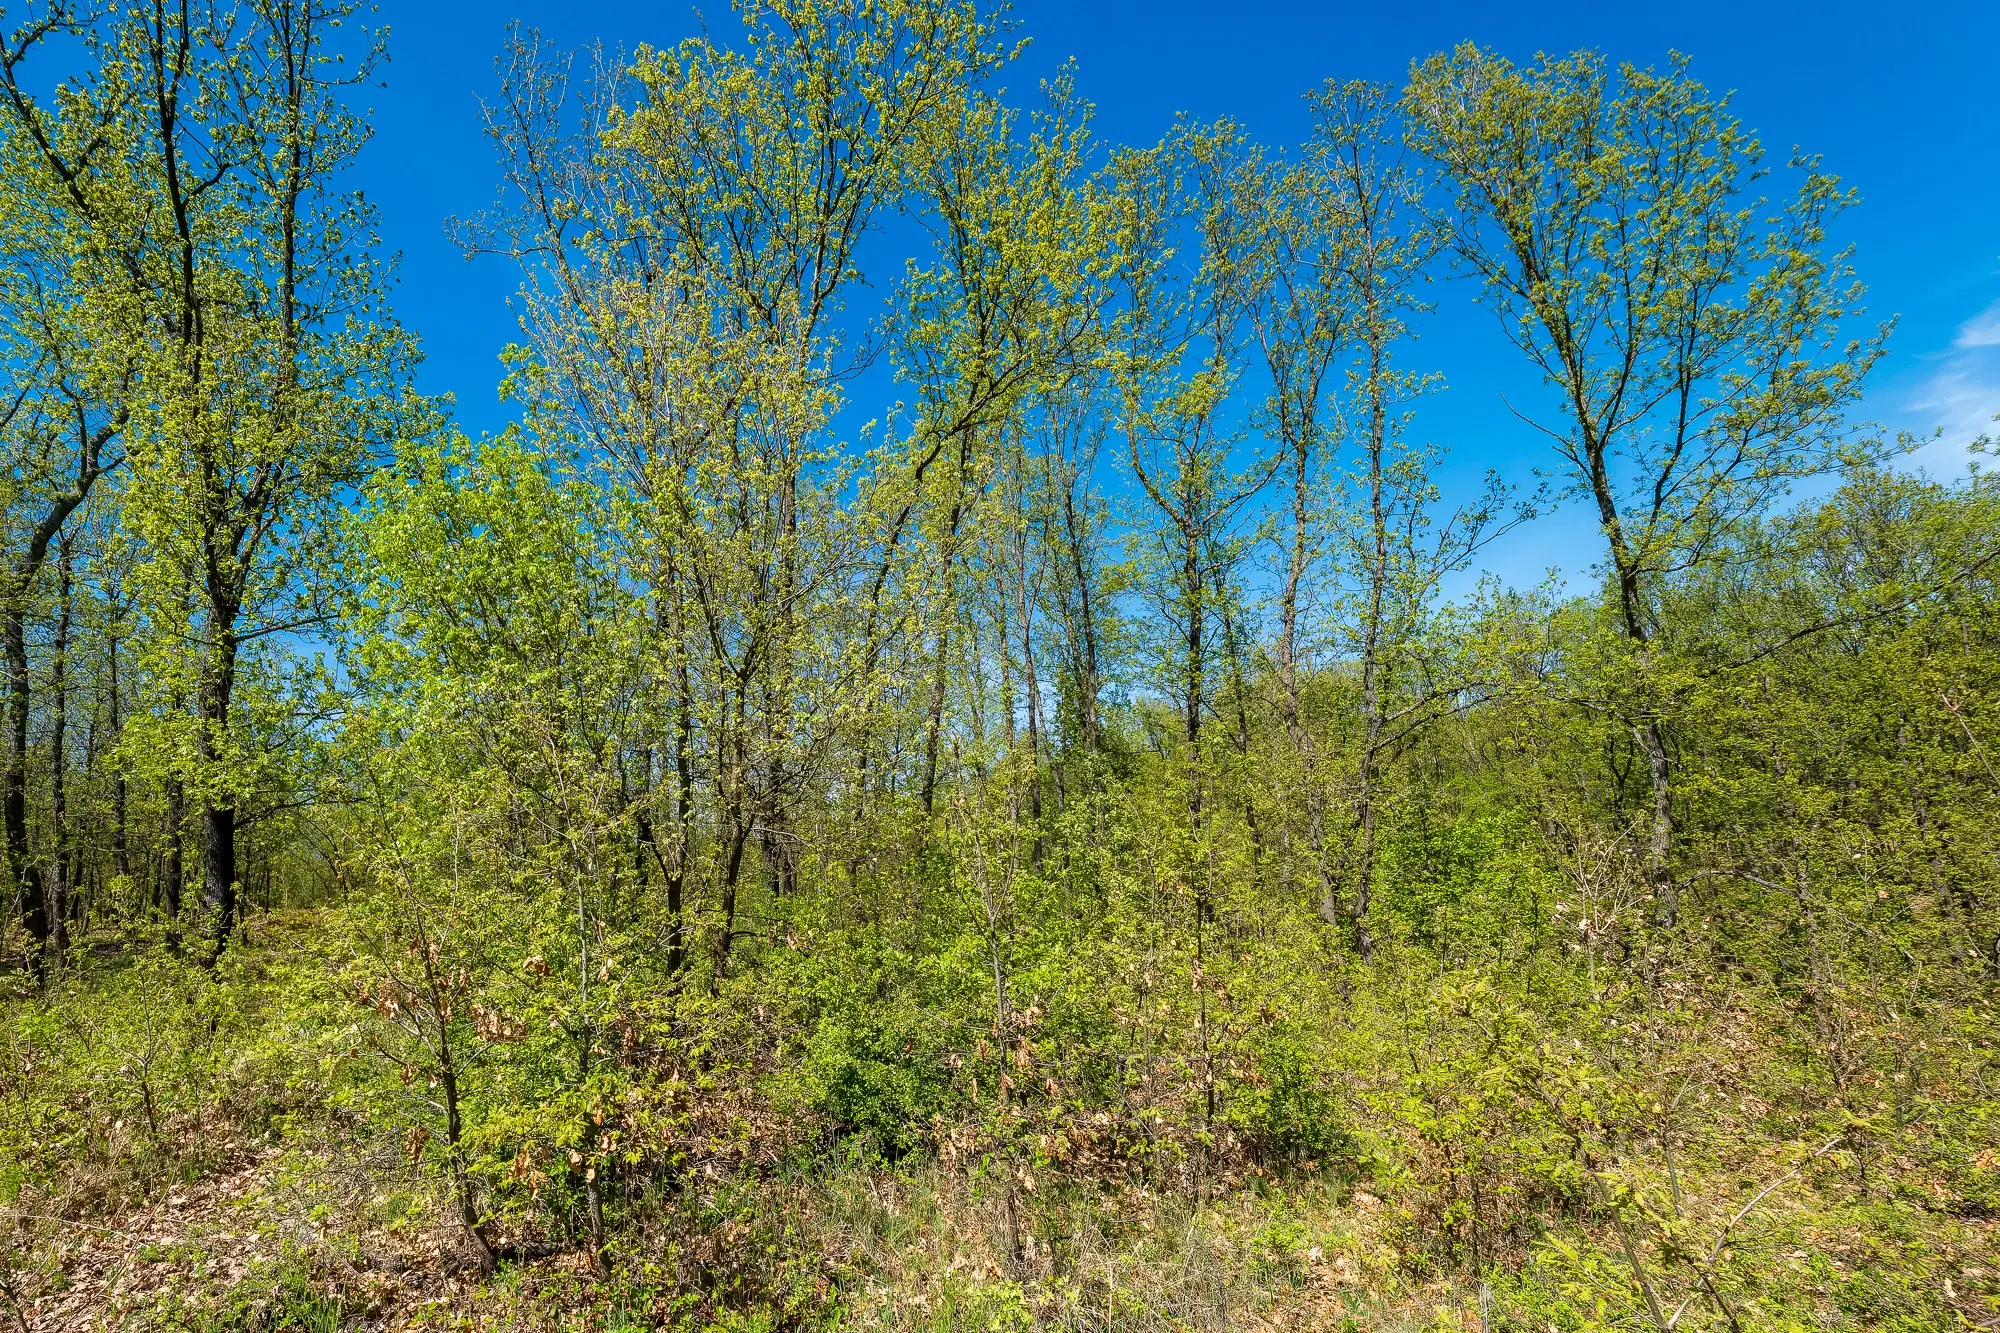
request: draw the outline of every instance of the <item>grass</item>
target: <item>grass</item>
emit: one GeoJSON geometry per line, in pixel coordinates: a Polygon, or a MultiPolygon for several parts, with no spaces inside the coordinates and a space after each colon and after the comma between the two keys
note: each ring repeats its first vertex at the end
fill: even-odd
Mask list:
{"type": "Polygon", "coordinates": [[[1474,1051],[1440,1047],[1463,1067],[1343,1105],[1355,1151],[1318,1169],[1269,1170],[1244,1161],[1143,1173],[999,1170],[992,1156],[878,1158],[806,1148],[764,1167],[649,1183],[615,1194],[606,1272],[598,1273],[558,1214],[519,1215],[502,1230],[534,1256],[484,1277],[470,1264],[434,1159],[413,1160],[401,1135],[363,1117],[341,1098],[337,1055],[351,1035],[293,986],[283,931],[224,977],[149,980],[143,960],[73,978],[46,1000],[15,1000],[1,1032],[0,1134],[8,1147],[0,1269],[0,1327],[73,1330],[630,1330],[1018,1330],[1022,1333],[1211,1333],[1243,1329],[1608,1333],[1649,1328],[1632,1258],[1673,1307],[1690,1298],[1675,1333],[1925,1333],[1989,1328],[2000,1313],[2000,1225],[1990,1207],[1994,1121],[1939,1056],[1905,1116],[1856,1118],[1837,1152],[1803,1161],[1798,1103],[1759,1028],[1725,1014],[1738,1058],[1676,1144],[1670,1176],[1655,1142],[1597,1137],[1596,1188],[1633,1191],[1623,1205],[1520,1194],[1565,1162],[1501,1096],[1513,1064],[1479,1064],[1474,1051]],[[1721,1236],[1707,1299],[1690,1264],[1721,1236]],[[1635,1241],[1628,1256],[1614,1223],[1622,1215],[1635,1241]]]}

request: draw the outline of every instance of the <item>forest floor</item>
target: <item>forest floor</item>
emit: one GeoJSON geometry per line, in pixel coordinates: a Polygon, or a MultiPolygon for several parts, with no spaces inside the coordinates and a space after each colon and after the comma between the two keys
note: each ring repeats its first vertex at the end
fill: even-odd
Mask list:
{"type": "MultiPolygon", "coordinates": [[[[1413,1284],[1396,1273],[1395,1254],[1376,1234],[1381,1202],[1368,1192],[1312,1188],[1281,1196],[1241,1188],[1195,1210],[1148,1198],[1126,1219],[1138,1241],[1096,1253],[1082,1231],[1064,1239],[1061,1261],[1031,1237],[1011,1255],[1003,1208],[956,1189],[934,1170],[899,1171],[849,1169],[767,1202],[815,1236],[815,1251],[792,1269],[794,1313],[836,1314],[831,1326],[857,1329],[1382,1330],[1482,1329],[1478,1286],[1459,1279],[1413,1284]],[[1080,1267],[1099,1279],[1079,1285],[1080,1267]]],[[[126,1329],[480,1330],[641,1329],[693,1314],[696,1327],[749,1330],[787,1326],[662,1295],[659,1246],[599,1275],[580,1249],[543,1254],[484,1277],[454,1230],[436,1225],[362,1225],[306,1200],[313,1191],[291,1152],[267,1148],[247,1153],[130,1211],[49,1227],[34,1263],[8,1273],[12,1320],[29,1333],[99,1333],[126,1329]]],[[[715,1275],[771,1259],[752,1225],[725,1226],[709,1265],[715,1275]]]]}
{"type": "MultiPolygon", "coordinates": [[[[1245,1157],[1118,1175],[911,1153],[890,1163],[814,1134],[785,1136],[794,1149],[751,1170],[686,1169],[671,1180],[621,1179],[600,1270],[574,1208],[552,1195],[494,1220],[503,1260],[492,1273],[455,1223],[434,1149],[358,1115],[338,1096],[312,1051],[348,1047],[347,1026],[278,1003],[299,993],[279,964],[293,946],[275,929],[259,937],[262,958],[232,981],[189,970],[108,969],[44,1000],[16,988],[0,1033],[0,1333],[246,1333],[429,1330],[557,1333],[666,1328],[713,1333],[837,1330],[1119,1333],[1328,1330],[1332,1333],[1928,1333],[2000,1330],[2000,1149],[1984,1072],[1988,1027],[1969,1031],[1964,1066],[1936,1041],[1909,1115],[1785,1125],[1756,1093],[1785,1070],[1742,1015],[1715,1022],[1717,1095],[1664,1176],[1672,1217],[1631,1210],[1644,1229],[1626,1244],[1610,1211],[1533,1209],[1518,1200],[1473,1232],[1450,1206],[1464,1174],[1419,1174],[1479,1143],[1518,1153],[1539,1143],[1506,1118],[1466,1119],[1464,1129],[1414,1126],[1405,1102],[1365,1123],[1379,1146],[1339,1162],[1274,1170],[1245,1157]],[[1643,1268],[1665,1308],[1648,1322],[1634,1269],[1643,1268]]],[[[1453,1088],[1497,1087],[1487,1064],[1472,1064],[1453,1088]]]]}
{"type": "Polygon", "coordinates": [[[413,1235],[371,1234],[364,1248],[353,1235],[333,1240],[278,1201],[287,1159],[281,1150],[270,1148],[239,1157],[219,1171],[182,1183],[146,1205],[88,1224],[66,1220],[41,1258],[45,1267],[40,1295],[14,1307],[22,1325],[35,1333],[92,1333],[112,1329],[208,1325],[318,1328],[407,1326],[414,1312],[450,1300],[464,1286],[448,1269],[449,1254],[413,1235]]]}
{"type": "MultiPolygon", "coordinates": [[[[937,1170],[845,1169],[825,1178],[770,1187],[757,1218],[724,1224],[690,1248],[690,1235],[647,1237],[600,1275],[579,1248],[543,1254],[484,1277],[454,1231],[433,1223],[360,1225],[310,1198],[324,1196],[294,1154],[268,1147],[96,1225],[66,1224],[29,1296],[21,1269],[9,1276],[15,1322],[27,1333],[104,1333],[109,1330],[509,1330],[624,1330],[676,1326],[740,1333],[796,1327],[896,1330],[1246,1330],[1328,1330],[1334,1333],[1458,1333],[1527,1326],[1484,1310],[1484,1286],[1463,1275],[1416,1281],[1388,1239],[1390,1207],[1365,1189],[1310,1185],[1282,1190],[1242,1187],[1195,1208],[1159,1196],[1098,1202],[1088,1213],[1045,1199],[1041,1231],[1065,1215],[1077,1226],[1073,1234],[1010,1247],[1005,1210],[992,1198],[975,1196],[937,1170]],[[733,1302],[682,1295],[692,1252],[712,1291],[762,1288],[747,1318],[733,1302]],[[804,1244],[781,1256],[770,1244],[774,1224],[804,1244]],[[1107,1213],[1125,1225],[1123,1243],[1102,1243],[1107,1213]]],[[[1934,1325],[1896,1320],[1880,1327],[1981,1329],[1974,1294],[2000,1258],[2000,1218],[1966,1218],[1957,1225],[1958,1261],[1931,1277],[1963,1315],[1934,1325]]],[[[1817,1265],[1836,1281],[1882,1240],[1864,1227],[1774,1256],[1778,1264],[1805,1279],[1817,1265]]]]}

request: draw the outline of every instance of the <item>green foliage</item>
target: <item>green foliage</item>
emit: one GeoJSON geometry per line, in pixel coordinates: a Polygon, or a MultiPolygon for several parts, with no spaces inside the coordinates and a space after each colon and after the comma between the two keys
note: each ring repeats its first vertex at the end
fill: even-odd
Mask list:
{"type": "Polygon", "coordinates": [[[1225,121],[1102,152],[1067,74],[1030,114],[997,87],[1013,38],[1000,15],[951,0],[747,5],[735,45],[715,33],[579,78],[527,33],[509,38],[492,123],[509,202],[459,239],[526,264],[519,343],[504,354],[514,425],[473,441],[407,389],[413,347],[388,314],[363,201],[334,187],[367,135],[317,27],[350,11],[272,1],[192,26],[134,9],[20,34],[70,37],[88,72],[53,98],[0,104],[0,347],[21,407],[4,420],[5,847],[21,956],[0,1016],[0,1292],[25,1323],[63,1306],[193,1327],[1063,1328],[1911,1329],[1990,1324],[1999,1296],[2000,1108],[1991,1087],[2000,868],[2000,489],[1978,468],[1952,482],[1878,469],[1845,418],[1880,341],[1844,341],[1860,292],[1825,231],[1850,198],[1810,159],[1772,218],[1748,201],[1762,152],[1682,61],[1649,72],[1578,54],[1518,67],[1470,46],[1417,64],[1407,90],[1327,84],[1305,152],[1287,158],[1225,121]],[[1410,436],[1415,324],[1446,250],[1479,276],[1507,336],[1563,394],[1552,438],[1607,540],[1600,587],[1444,593],[1494,535],[1531,515],[1504,478],[1448,502],[1439,450],[1410,436]],[[229,186],[189,196],[171,176],[194,137],[228,148],[229,186]],[[886,274],[868,235],[894,214],[921,248],[886,274]],[[190,121],[161,126],[132,110],[182,77],[190,121]],[[885,352],[909,398],[856,421],[885,352]],[[1846,468],[1841,488],[1784,508],[1788,485],[1846,468]]]}
{"type": "Polygon", "coordinates": [[[1497,960],[1516,950],[1534,948],[1548,927],[1547,913],[1553,895],[1550,868],[1534,848],[1534,830],[1520,811],[1468,812],[1445,823],[1437,810],[1417,810],[1382,847],[1380,901],[1385,914],[1394,920],[1401,938],[1454,959],[1497,960]]]}
{"type": "Polygon", "coordinates": [[[206,969],[154,939],[112,968],[84,976],[71,971],[35,1002],[15,1009],[5,1030],[5,1095],[0,1102],[7,1167],[0,1183],[10,1201],[78,1191],[106,1205],[148,1195],[179,1174],[215,1169],[304,1105],[315,1105],[325,1090],[309,1055],[326,1041],[308,999],[317,982],[310,957],[295,957],[287,928],[272,922],[273,945],[234,957],[223,969],[206,969]]]}

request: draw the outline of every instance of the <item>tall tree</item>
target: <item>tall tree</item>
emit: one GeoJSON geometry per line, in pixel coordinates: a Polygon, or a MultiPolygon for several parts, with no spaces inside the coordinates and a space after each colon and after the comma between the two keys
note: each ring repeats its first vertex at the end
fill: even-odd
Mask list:
{"type": "Polygon", "coordinates": [[[1314,95],[1315,133],[1308,147],[1309,171],[1323,198],[1319,208],[1342,239],[1328,259],[1349,342],[1342,401],[1348,459],[1342,498],[1329,525],[1335,565],[1345,585],[1342,632],[1359,676],[1361,732],[1349,787],[1358,837],[1344,912],[1357,950],[1366,958],[1374,948],[1368,916],[1375,882],[1384,762],[1471,686],[1463,664],[1440,650],[1431,620],[1446,578],[1464,569],[1480,548],[1532,511],[1525,508],[1502,520],[1506,488],[1495,474],[1466,503],[1446,508],[1436,478],[1443,450],[1407,438],[1411,406],[1435,381],[1397,365],[1397,351],[1409,335],[1408,318],[1427,309],[1420,291],[1443,240],[1425,208],[1425,185],[1402,141],[1393,92],[1376,84],[1330,83],[1314,95]]]}
{"type": "Polygon", "coordinates": [[[965,427],[941,420],[877,448],[890,465],[859,488],[856,442],[836,434],[848,382],[875,351],[840,320],[857,278],[857,249],[883,208],[907,197],[910,176],[945,156],[930,140],[970,107],[968,88],[1002,59],[993,28],[973,6],[924,0],[871,5],[807,2],[745,12],[754,42],[747,57],[704,39],[649,53],[585,91],[582,137],[566,128],[569,66],[518,32],[505,60],[503,96],[490,121],[521,207],[463,235],[469,247],[514,253],[532,266],[524,316],[532,369],[516,381],[551,439],[571,440],[601,477],[633,493],[631,567],[655,608],[660,687],[677,722],[658,750],[675,755],[670,792],[639,791],[669,834],[671,892],[700,833],[712,847],[710,975],[719,985],[742,927],[738,917],[745,872],[760,858],[778,894],[792,885],[796,811],[829,781],[842,747],[877,707],[887,645],[908,640],[929,601],[926,558],[911,539],[930,465],[971,438],[991,387],[977,389],[965,427]]]}
{"type": "Polygon", "coordinates": [[[1278,553],[1275,638],[1270,645],[1272,704],[1289,752],[1288,771],[1271,765],[1271,777],[1284,788],[1283,802],[1303,814],[1303,837],[1321,913],[1331,920],[1337,912],[1330,825],[1334,793],[1324,739],[1309,722],[1305,702],[1307,683],[1321,664],[1316,651],[1324,635],[1314,619],[1326,600],[1317,595],[1332,532],[1329,520],[1338,501],[1341,430],[1338,396],[1341,363],[1350,353],[1352,315],[1344,259],[1351,240],[1350,219],[1338,209],[1336,192],[1308,165],[1272,173],[1269,272],[1264,296],[1250,311],[1267,379],[1258,424],[1274,444],[1274,482],[1283,490],[1283,512],[1274,516],[1278,553]]]}
{"type": "Polygon", "coordinates": [[[1454,195],[1452,249],[1481,282],[1506,334],[1560,396],[1557,420],[1543,426],[1563,463],[1571,493],[1586,501],[1602,530],[1618,622],[1633,652],[1639,684],[1620,709],[1646,759],[1651,797],[1647,858],[1658,921],[1671,926],[1679,911],[1673,864],[1674,758],[1657,677],[1662,629],[1656,603],[1663,580],[1710,559],[1725,536],[1796,482],[1851,460],[1844,415],[1881,350],[1883,334],[1849,338],[1861,291],[1844,253],[1829,248],[1828,225],[1854,198],[1812,158],[1795,156],[1796,192],[1773,206],[1754,193],[1764,175],[1762,146],[1677,57],[1664,71],[1608,64],[1590,52],[1519,66],[1469,43],[1417,67],[1404,100],[1417,145],[1440,166],[1454,195]]]}
{"type": "MultiPolygon", "coordinates": [[[[1090,147],[1087,110],[1077,102],[1066,73],[1049,86],[1049,107],[1026,119],[980,91],[949,105],[936,131],[921,139],[915,160],[924,191],[915,203],[933,241],[935,260],[910,272],[896,350],[899,364],[919,394],[917,435],[923,442],[911,476],[921,478],[942,461],[926,534],[939,551],[939,578],[949,592],[964,528],[996,466],[1019,500],[1026,485],[1015,424],[1033,390],[1077,377],[1090,353],[1104,294],[1100,271],[1106,207],[1084,175],[1090,147]],[[1010,448],[1000,448],[1001,430],[1008,429],[1010,448]]],[[[928,811],[934,804],[955,618],[940,615],[932,645],[933,675],[924,745],[922,799],[928,811]]]]}
{"type": "Polygon", "coordinates": [[[237,922],[241,777],[234,701],[247,647],[271,636],[299,632],[324,620],[314,573],[314,542],[346,486],[358,480],[410,423],[412,345],[388,314],[370,207],[342,180],[370,136],[349,95],[383,60],[381,37],[355,22],[363,7],[353,0],[258,0],[243,7],[197,4],[134,8],[94,38],[94,49],[130,91],[119,121],[125,147],[112,199],[92,223],[113,237],[130,235],[141,266],[123,334],[142,351],[148,395],[131,428],[132,484],[125,519],[145,547],[144,581],[156,679],[185,689],[195,710],[168,765],[200,803],[203,884],[216,950],[237,922]]]}
{"type": "MultiPolygon", "coordinates": [[[[52,59],[61,39],[89,35],[86,23],[60,4],[35,14],[8,35],[0,59],[0,150],[9,186],[0,207],[0,446],[6,450],[0,502],[4,506],[6,547],[0,563],[0,645],[4,645],[7,684],[5,772],[0,787],[6,857],[37,972],[53,926],[42,860],[31,851],[27,809],[31,710],[30,625],[40,607],[40,575],[50,554],[102,478],[119,466],[118,437],[125,424],[133,351],[107,335],[105,277],[114,291],[129,290],[123,275],[106,275],[90,223],[111,206],[100,177],[118,142],[105,123],[124,103],[116,78],[92,80],[55,98],[37,98],[24,83],[35,60],[52,59]]],[[[116,242],[116,259],[129,266],[131,249],[116,242]]]]}
{"type": "Polygon", "coordinates": [[[1159,683],[1178,714],[1190,835],[1198,845],[1205,836],[1207,815],[1202,763],[1203,727],[1218,685],[1222,597],[1229,596],[1244,549],[1241,521],[1246,507],[1272,474],[1269,458],[1242,458],[1242,429],[1230,410],[1241,379],[1249,316],[1265,282],[1269,229],[1265,206],[1267,174],[1260,152],[1230,123],[1207,127],[1184,124],[1157,148],[1121,154],[1111,172],[1121,191],[1121,248],[1114,280],[1121,308],[1110,356],[1128,462],[1147,509],[1142,538],[1152,595],[1166,628],[1159,645],[1159,683]],[[1177,279],[1183,262],[1192,273],[1185,285],[1177,279]]]}

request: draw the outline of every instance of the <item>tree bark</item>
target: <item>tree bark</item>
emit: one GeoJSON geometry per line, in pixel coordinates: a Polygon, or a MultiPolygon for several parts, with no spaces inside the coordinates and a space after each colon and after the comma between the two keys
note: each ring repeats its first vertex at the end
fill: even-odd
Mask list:
{"type": "Polygon", "coordinates": [[[1387,417],[1383,376],[1385,355],[1373,300],[1369,307],[1369,468],[1370,504],[1369,597],[1363,632],[1362,681],[1365,737],[1357,777],[1357,800],[1361,839],[1351,917],[1354,946],[1364,960],[1372,957],[1374,942],[1367,918],[1371,907],[1377,831],[1376,784],[1378,755],[1385,721],[1381,684],[1381,646],[1384,611],[1389,581],[1388,522],[1385,504],[1384,452],[1387,444],[1387,417]]]}
{"type": "MultiPolygon", "coordinates": [[[[1185,691],[1184,735],[1189,786],[1187,800],[1190,834],[1196,846],[1201,842],[1205,826],[1203,769],[1200,752],[1203,699],[1206,691],[1205,594],[1200,545],[1201,534],[1184,521],[1182,583],[1186,609],[1184,684],[1185,691]]],[[[1194,876],[1198,949],[1200,924],[1209,921],[1212,911],[1205,874],[1194,876]]]]}
{"type": "MultiPolygon", "coordinates": [[[[202,812],[204,908],[210,913],[212,960],[219,957],[236,922],[238,907],[237,811],[233,799],[212,786],[202,812]]],[[[199,757],[212,779],[226,752],[238,645],[234,632],[236,611],[234,602],[212,598],[209,646],[200,699],[200,723],[197,740],[199,757]]]]}
{"type": "Polygon", "coordinates": [[[26,779],[30,693],[23,608],[20,593],[25,581],[16,573],[13,595],[5,608],[3,632],[8,681],[8,750],[4,794],[0,794],[0,806],[4,806],[6,852],[17,893],[18,909],[29,940],[29,965],[39,981],[45,974],[45,950],[51,932],[43,874],[29,853],[26,813],[26,779]]]}
{"type": "Polygon", "coordinates": [[[59,956],[66,951],[69,943],[67,925],[71,913],[73,888],[67,801],[66,768],[68,696],[66,667],[71,625],[73,573],[71,541],[65,536],[58,544],[58,611],[50,661],[52,709],[49,751],[51,811],[51,842],[47,896],[51,942],[59,956]]]}
{"type": "Polygon", "coordinates": [[[176,774],[165,780],[166,811],[164,883],[164,913],[170,925],[170,937],[177,937],[177,923],[182,912],[185,875],[183,844],[186,819],[186,793],[184,780],[176,774]]]}
{"type": "Polygon", "coordinates": [[[69,517],[82,505],[104,470],[101,452],[122,426],[122,416],[94,431],[80,430],[76,473],[69,487],[52,499],[0,589],[0,650],[4,650],[7,681],[7,752],[4,776],[0,778],[0,825],[4,825],[5,853],[16,891],[19,910],[30,941],[30,966],[38,978],[44,975],[43,949],[52,929],[42,876],[29,851],[26,815],[28,729],[31,695],[26,636],[29,595],[51,543],[56,541],[69,517]]]}
{"type": "MultiPolygon", "coordinates": [[[[116,770],[112,786],[112,806],[113,814],[112,845],[114,874],[129,881],[131,868],[128,816],[128,786],[123,763],[114,760],[116,770]]],[[[115,749],[122,737],[122,706],[118,651],[119,639],[114,626],[107,639],[107,684],[110,730],[110,746],[115,749]]],[[[112,595],[114,617],[116,613],[116,591],[112,595]]]]}

